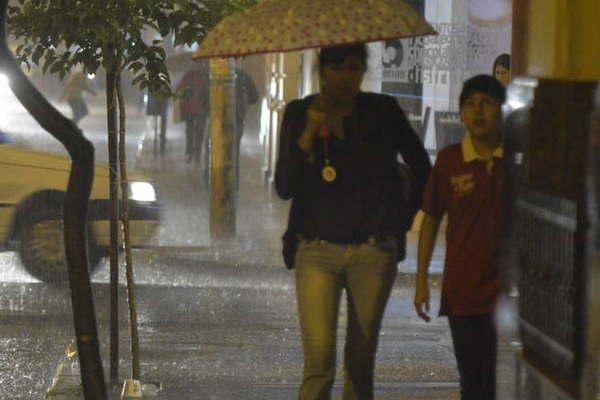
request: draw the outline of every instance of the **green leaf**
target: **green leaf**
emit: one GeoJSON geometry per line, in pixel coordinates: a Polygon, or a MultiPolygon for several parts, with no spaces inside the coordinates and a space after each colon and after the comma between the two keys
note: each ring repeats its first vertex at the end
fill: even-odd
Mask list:
{"type": "Polygon", "coordinates": [[[31,57],[33,62],[37,65],[39,64],[39,61],[42,56],[43,56],[45,48],[41,45],[37,45],[31,57]]]}
{"type": "Polygon", "coordinates": [[[144,67],[144,65],[141,61],[137,61],[130,64],[128,69],[136,73],[142,68],[144,67]]]}
{"type": "Polygon", "coordinates": [[[48,69],[56,60],[56,56],[48,54],[47,54],[45,58],[45,60],[42,67],[42,71],[45,75],[47,73],[48,69]]]}
{"type": "Polygon", "coordinates": [[[158,54],[160,59],[164,61],[167,57],[165,49],[162,47],[155,47],[157,46],[153,47],[154,51],[158,54]]]}
{"type": "Polygon", "coordinates": [[[168,19],[165,15],[161,13],[161,14],[158,15],[157,19],[157,23],[159,32],[163,37],[167,35],[171,29],[168,19]]]}
{"type": "Polygon", "coordinates": [[[65,63],[64,62],[59,60],[54,63],[50,69],[49,73],[56,73],[62,71],[64,71],[64,67],[65,63]]]}
{"type": "Polygon", "coordinates": [[[137,85],[145,79],[146,79],[146,76],[144,74],[140,74],[133,79],[131,83],[132,86],[136,86],[137,85]]]}

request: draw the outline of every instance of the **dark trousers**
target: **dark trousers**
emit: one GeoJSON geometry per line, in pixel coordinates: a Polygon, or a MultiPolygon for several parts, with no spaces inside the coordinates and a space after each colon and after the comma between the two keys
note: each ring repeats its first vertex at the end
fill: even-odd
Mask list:
{"type": "Polygon", "coordinates": [[[460,377],[461,395],[461,400],[495,400],[496,363],[497,345],[497,334],[492,313],[482,315],[461,317],[449,316],[449,323],[460,377]]]}
{"type": "Polygon", "coordinates": [[[73,115],[72,119],[76,124],[84,117],[88,114],[88,109],[86,104],[84,100],[81,96],[71,97],[73,98],[68,99],[68,103],[72,109],[73,115]]]}
{"type": "Polygon", "coordinates": [[[239,190],[240,182],[240,168],[241,144],[242,138],[244,131],[244,120],[243,115],[240,119],[239,116],[236,121],[236,129],[234,155],[235,160],[236,178],[236,190],[240,191],[239,190]]]}
{"type": "Polygon", "coordinates": [[[188,161],[193,161],[198,164],[201,158],[203,141],[205,132],[206,116],[195,116],[191,115],[186,117],[186,127],[185,131],[186,135],[186,146],[185,153],[188,157],[188,161]]]}

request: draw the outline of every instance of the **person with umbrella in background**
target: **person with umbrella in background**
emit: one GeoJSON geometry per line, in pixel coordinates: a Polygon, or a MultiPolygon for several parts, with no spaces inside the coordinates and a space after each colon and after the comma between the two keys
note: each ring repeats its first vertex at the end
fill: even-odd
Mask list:
{"type": "Polygon", "coordinates": [[[166,138],[168,115],[169,101],[166,94],[156,93],[152,93],[148,90],[147,95],[147,102],[146,115],[153,117],[154,132],[153,149],[154,157],[158,156],[158,150],[160,147],[160,155],[164,156],[166,149],[166,138]]]}
{"type": "Polygon", "coordinates": [[[72,121],[76,124],[89,113],[87,105],[83,96],[83,92],[87,92],[95,96],[96,93],[89,83],[86,75],[83,70],[77,70],[71,74],[64,87],[63,92],[60,98],[60,101],[67,101],[72,110],[72,121]]]}
{"type": "Polygon", "coordinates": [[[207,62],[197,62],[193,68],[186,72],[176,88],[176,92],[181,95],[180,108],[181,114],[185,122],[185,129],[186,139],[185,154],[188,162],[194,161],[195,163],[199,163],[202,150],[202,145],[204,138],[206,122],[209,114],[209,74],[207,62]]]}
{"type": "Polygon", "coordinates": [[[236,127],[235,144],[236,170],[236,180],[239,190],[240,172],[240,162],[241,142],[245,127],[244,123],[247,111],[249,107],[257,103],[259,99],[258,93],[252,77],[241,68],[235,68],[236,73],[235,86],[234,92],[236,97],[236,127]]]}
{"type": "Polygon", "coordinates": [[[280,134],[280,150],[276,168],[275,184],[278,195],[284,199],[292,199],[288,230],[284,236],[284,257],[288,266],[295,268],[297,300],[304,355],[304,370],[299,398],[303,400],[329,399],[335,376],[336,337],[339,308],[342,292],[346,292],[348,316],[344,363],[345,377],[343,399],[372,399],[375,357],[380,327],[397,271],[397,262],[405,256],[405,235],[420,204],[421,194],[431,167],[427,152],[394,98],[385,95],[361,92],[360,87],[367,65],[367,50],[364,44],[323,48],[319,53],[320,93],[290,102],[285,109],[280,134]],[[402,189],[405,183],[398,159],[400,153],[413,176],[411,201],[407,201],[402,189]]]}
{"type": "MultiPolygon", "coordinates": [[[[208,62],[197,62],[196,66],[185,73],[175,91],[181,94],[180,110],[186,124],[186,148],[185,153],[188,157],[188,162],[192,161],[199,162],[203,150],[207,158],[209,149],[208,142],[204,140],[206,122],[209,117],[210,107],[210,79],[208,62]],[[202,149],[203,143],[206,143],[206,148],[202,149]]],[[[241,141],[244,130],[244,120],[248,107],[256,103],[259,99],[256,87],[251,77],[240,68],[235,68],[236,77],[235,82],[236,109],[235,154],[239,158],[241,141]]],[[[235,162],[237,166],[236,174],[239,182],[239,162],[235,162]]]]}

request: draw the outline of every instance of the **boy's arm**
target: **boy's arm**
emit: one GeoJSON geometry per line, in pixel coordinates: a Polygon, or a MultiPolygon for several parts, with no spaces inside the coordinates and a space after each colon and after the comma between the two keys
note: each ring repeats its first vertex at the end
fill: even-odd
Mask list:
{"type": "Polygon", "coordinates": [[[414,304],[417,315],[425,321],[429,323],[430,299],[428,277],[428,273],[430,262],[439,228],[440,221],[427,213],[424,213],[419,239],[417,261],[418,265],[417,272],[416,287],[414,300],[414,304]]]}

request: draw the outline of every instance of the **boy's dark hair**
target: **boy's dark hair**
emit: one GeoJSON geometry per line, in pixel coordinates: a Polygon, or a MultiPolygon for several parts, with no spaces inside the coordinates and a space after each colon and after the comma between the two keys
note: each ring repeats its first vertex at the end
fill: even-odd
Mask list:
{"type": "Polygon", "coordinates": [[[349,56],[356,55],[359,57],[366,69],[367,65],[368,53],[366,45],[363,43],[359,44],[345,45],[322,48],[319,53],[318,62],[319,60],[319,71],[322,72],[324,68],[329,65],[339,65],[345,61],[349,56]]]}
{"type": "Polygon", "coordinates": [[[495,74],[496,68],[499,65],[503,67],[508,70],[510,70],[510,55],[506,53],[503,53],[496,58],[493,65],[492,74],[493,75],[495,74]]]}
{"type": "Polygon", "coordinates": [[[503,85],[495,78],[493,76],[481,74],[482,75],[477,75],[465,81],[460,95],[459,103],[461,110],[464,102],[464,101],[477,92],[483,93],[495,99],[501,104],[506,100],[506,91],[503,85]]]}

